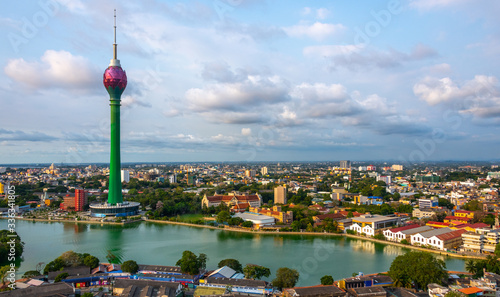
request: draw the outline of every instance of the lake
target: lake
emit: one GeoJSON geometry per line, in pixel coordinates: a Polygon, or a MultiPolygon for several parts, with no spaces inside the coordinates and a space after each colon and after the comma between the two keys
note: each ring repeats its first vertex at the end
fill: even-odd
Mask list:
{"type": "MultiPolygon", "coordinates": [[[[257,264],[270,268],[272,274],[268,280],[272,280],[278,267],[287,267],[296,269],[300,272],[299,286],[315,285],[320,283],[320,278],[325,275],[332,275],[335,280],[351,276],[353,272],[373,273],[387,271],[395,257],[408,251],[404,248],[361,240],[341,237],[329,237],[294,235],[255,234],[146,222],[136,223],[124,226],[115,225],[81,224],[54,222],[35,222],[16,220],[16,230],[25,244],[24,258],[18,271],[19,277],[26,271],[35,269],[38,262],[48,263],[66,251],[71,250],[81,253],[90,253],[104,262],[109,249],[123,261],[134,260],[141,264],[175,265],[184,250],[189,250],[197,254],[204,253],[208,256],[207,269],[215,269],[221,259],[234,258],[244,265],[248,263],[257,264]]],[[[437,255],[445,261],[448,270],[464,271],[464,260],[437,255]]],[[[7,229],[7,220],[0,220],[0,229],[7,229]]]]}

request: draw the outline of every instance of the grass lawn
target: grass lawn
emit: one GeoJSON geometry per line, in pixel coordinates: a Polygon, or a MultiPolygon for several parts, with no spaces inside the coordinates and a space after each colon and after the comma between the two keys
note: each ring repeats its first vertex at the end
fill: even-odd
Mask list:
{"type": "Polygon", "coordinates": [[[194,221],[197,220],[203,219],[204,215],[202,214],[185,214],[180,216],[180,220],[183,222],[185,222],[189,223],[194,221]]]}
{"type": "Polygon", "coordinates": [[[226,289],[224,288],[220,288],[206,287],[198,286],[195,291],[194,294],[195,297],[197,296],[214,295],[221,295],[225,293],[226,289]]]}

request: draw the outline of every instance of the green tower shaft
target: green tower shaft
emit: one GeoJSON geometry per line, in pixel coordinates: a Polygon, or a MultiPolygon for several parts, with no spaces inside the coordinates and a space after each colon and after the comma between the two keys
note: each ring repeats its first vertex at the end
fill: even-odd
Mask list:
{"type": "Polygon", "coordinates": [[[111,116],[111,137],[110,160],[109,187],[108,199],[108,203],[113,205],[123,202],[122,195],[121,172],[120,140],[120,97],[116,98],[110,98],[111,116]]]}

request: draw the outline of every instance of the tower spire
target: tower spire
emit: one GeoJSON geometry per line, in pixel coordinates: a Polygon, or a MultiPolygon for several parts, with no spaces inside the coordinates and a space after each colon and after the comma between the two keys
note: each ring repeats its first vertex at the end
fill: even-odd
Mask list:
{"type": "Polygon", "coordinates": [[[110,62],[109,66],[121,66],[120,64],[120,60],[117,59],[117,51],[116,32],[116,27],[117,29],[116,22],[116,9],[114,9],[114,34],[113,53],[113,58],[110,62]]]}
{"type": "Polygon", "coordinates": [[[114,45],[113,43],[114,54],[113,56],[116,61],[117,58],[117,50],[116,33],[116,9],[114,9],[114,45]]]}

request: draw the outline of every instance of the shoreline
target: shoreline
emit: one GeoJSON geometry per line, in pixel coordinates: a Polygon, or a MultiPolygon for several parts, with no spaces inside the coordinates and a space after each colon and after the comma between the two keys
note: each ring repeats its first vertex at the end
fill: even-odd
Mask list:
{"type": "MultiPolygon", "coordinates": [[[[391,245],[414,250],[423,251],[450,257],[464,259],[484,259],[485,255],[480,254],[476,255],[463,255],[439,250],[429,249],[427,248],[404,244],[397,242],[383,240],[357,235],[342,233],[330,233],[308,232],[280,232],[260,231],[248,230],[244,229],[227,227],[221,228],[212,226],[195,224],[191,223],[146,219],[142,219],[126,222],[108,222],[81,220],[78,221],[74,220],[54,220],[44,219],[22,218],[15,217],[15,219],[27,221],[42,222],[76,223],[87,224],[93,224],[124,225],[132,223],[143,222],[148,222],[162,224],[178,225],[183,226],[217,230],[232,232],[265,235],[276,235],[280,236],[285,235],[327,236],[330,237],[340,237],[349,238],[374,242],[387,245],[391,245]]],[[[2,219],[9,219],[5,217],[0,217],[2,219]]]]}
{"type": "Polygon", "coordinates": [[[247,230],[235,228],[221,228],[210,226],[204,225],[200,225],[189,223],[146,219],[145,222],[150,222],[167,224],[212,229],[234,232],[257,234],[274,235],[296,235],[319,236],[341,237],[361,240],[365,240],[388,245],[392,245],[400,247],[405,248],[428,252],[441,255],[446,256],[463,259],[484,259],[485,257],[479,255],[477,256],[472,256],[462,255],[444,251],[431,249],[410,245],[406,245],[401,243],[377,239],[358,235],[354,235],[343,233],[330,233],[308,232],[280,232],[258,231],[247,230]]]}

